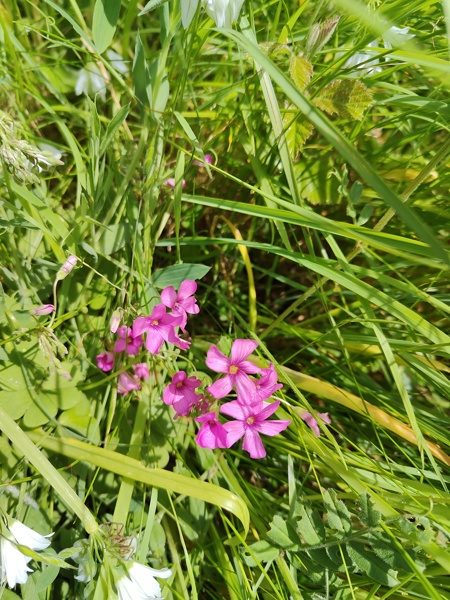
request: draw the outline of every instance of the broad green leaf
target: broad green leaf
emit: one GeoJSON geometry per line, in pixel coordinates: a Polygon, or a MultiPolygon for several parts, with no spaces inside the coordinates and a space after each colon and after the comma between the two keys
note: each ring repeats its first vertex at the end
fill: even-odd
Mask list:
{"type": "Polygon", "coordinates": [[[333,34],[340,18],[338,15],[330,18],[323,22],[314,24],[310,30],[305,45],[305,53],[308,58],[312,57],[323,47],[333,34]]]}
{"type": "Polygon", "coordinates": [[[281,518],[279,515],[275,515],[272,521],[267,535],[276,545],[280,546],[284,549],[288,549],[292,550],[298,547],[300,543],[300,540],[293,527],[290,523],[281,518]]]}
{"type": "Polygon", "coordinates": [[[363,524],[370,528],[377,527],[380,521],[381,516],[379,512],[375,510],[372,502],[368,494],[360,494],[358,503],[360,508],[359,518],[363,524]]]}
{"type": "Polygon", "coordinates": [[[289,110],[283,111],[283,122],[285,129],[286,140],[293,162],[297,159],[300,151],[308,138],[309,138],[313,130],[312,124],[297,110],[289,110]]]}
{"type": "Polygon", "coordinates": [[[364,84],[358,80],[354,79],[349,79],[345,80],[335,80],[323,88],[314,99],[314,104],[329,114],[337,114],[340,118],[361,120],[366,109],[371,105],[373,100],[371,95],[364,84]]]}
{"type": "Polygon", "coordinates": [[[322,544],[325,538],[325,531],[322,519],[320,517],[317,511],[311,509],[301,504],[296,514],[302,518],[297,523],[297,529],[307,545],[312,546],[322,544]]]}
{"type": "MultiPolygon", "coordinates": [[[[382,532],[376,531],[367,536],[367,541],[370,542],[371,547],[376,554],[387,564],[393,569],[400,570],[404,570],[410,572],[411,570],[410,566],[400,551],[395,547],[387,536],[382,532]]],[[[408,554],[413,555],[412,550],[408,554]]],[[[405,548],[403,552],[408,552],[405,548]]]]}
{"type": "Polygon", "coordinates": [[[325,504],[327,511],[327,519],[329,527],[337,531],[345,534],[350,532],[351,528],[351,517],[347,508],[343,502],[337,498],[336,491],[332,489],[325,491],[323,495],[325,504]]]}
{"type": "Polygon", "coordinates": [[[155,271],[152,276],[151,280],[154,286],[161,289],[170,286],[177,288],[185,280],[195,280],[203,278],[209,271],[210,267],[200,264],[182,263],[184,264],[178,264],[162,269],[155,271]]]}
{"type": "Polygon", "coordinates": [[[362,542],[352,541],[347,544],[346,549],[354,565],[361,571],[367,575],[373,580],[384,585],[392,587],[400,583],[397,577],[397,572],[392,569],[374,553],[368,550],[362,542]]]}
{"type": "Polygon", "coordinates": [[[313,74],[313,68],[310,62],[305,58],[301,56],[297,56],[293,55],[290,60],[289,68],[289,72],[292,79],[298,88],[303,91],[309,83],[311,78],[313,74]]]}
{"type": "Polygon", "coordinates": [[[105,136],[101,139],[101,143],[99,151],[101,157],[105,152],[112,140],[116,132],[120,127],[125,120],[128,114],[130,108],[130,104],[127,104],[120,109],[115,115],[112,120],[108,124],[105,136]]]}
{"type": "Polygon", "coordinates": [[[258,562],[264,562],[271,561],[278,557],[280,553],[280,550],[272,545],[272,544],[265,540],[260,540],[251,545],[248,552],[244,553],[243,557],[245,562],[249,567],[253,567],[257,566],[258,562]]]}
{"type": "Polygon", "coordinates": [[[114,36],[120,12],[121,0],[96,0],[94,8],[92,29],[93,37],[97,50],[101,55],[110,45],[114,36]]]}
{"type": "Polygon", "coordinates": [[[137,34],[136,39],[135,52],[132,70],[132,77],[135,95],[144,106],[150,106],[152,95],[152,91],[149,72],[146,61],[144,52],[144,48],[139,34],[137,34]]]}

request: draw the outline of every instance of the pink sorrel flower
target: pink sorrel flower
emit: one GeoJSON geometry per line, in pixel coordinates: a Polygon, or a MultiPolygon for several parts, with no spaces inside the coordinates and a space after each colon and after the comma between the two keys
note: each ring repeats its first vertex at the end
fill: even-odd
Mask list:
{"type": "MultiPolygon", "coordinates": [[[[163,183],[163,185],[170,187],[173,189],[175,188],[176,182],[175,178],[167,178],[163,183]]],[[[182,183],[182,188],[184,189],[186,186],[186,182],[183,178],[182,183]]]]}
{"type": "Polygon", "coordinates": [[[223,425],[218,421],[217,414],[213,411],[195,418],[195,422],[203,423],[196,437],[196,442],[200,447],[212,449],[217,448],[224,448],[228,447],[227,442],[227,432],[223,425]]]}
{"type": "Polygon", "coordinates": [[[238,401],[231,401],[223,405],[219,411],[230,416],[237,420],[225,423],[223,426],[227,432],[227,443],[228,447],[232,446],[237,440],[244,436],[243,445],[243,449],[249,452],[251,458],[262,458],[266,456],[266,452],[260,437],[260,433],[271,436],[273,436],[284,430],[290,424],[290,420],[266,421],[278,408],[280,400],[272,403],[262,402],[257,405],[252,405],[244,404],[238,401]]]}
{"type": "Polygon", "coordinates": [[[133,371],[135,376],[141,379],[149,379],[150,377],[148,366],[147,364],[143,363],[138,363],[134,365],[133,366],[133,371]]]}
{"type": "Polygon", "coordinates": [[[161,293],[161,301],[166,307],[172,309],[172,314],[181,317],[180,327],[184,332],[187,320],[187,313],[192,314],[198,314],[200,310],[193,295],[194,295],[197,289],[197,285],[195,281],[191,280],[186,280],[181,283],[177,294],[173,286],[166,287],[161,293]]]}
{"type": "Polygon", "coordinates": [[[63,279],[72,271],[76,264],[78,260],[77,256],[71,255],[70,255],[61,267],[57,273],[56,278],[57,282],[63,279]]]}
{"type": "Polygon", "coordinates": [[[227,374],[206,389],[211,395],[218,399],[223,398],[236,386],[237,393],[247,398],[253,399],[255,391],[255,383],[249,378],[248,374],[255,374],[261,371],[253,362],[245,360],[257,347],[258,343],[252,340],[238,339],[233,342],[231,350],[231,355],[228,359],[216,346],[212,345],[209,349],[207,355],[206,364],[211,370],[227,374]]]}
{"type": "Polygon", "coordinates": [[[201,166],[203,167],[205,163],[210,164],[214,164],[214,157],[210,154],[205,154],[204,157],[204,161],[194,160],[193,163],[194,165],[201,166]]]}
{"type": "Polygon", "coordinates": [[[278,377],[274,365],[270,364],[268,368],[261,369],[261,376],[259,380],[255,382],[255,401],[259,401],[266,400],[271,397],[273,393],[283,387],[283,384],[277,383],[278,377]]]}
{"type": "Polygon", "coordinates": [[[173,344],[184,350],[190,346],[190,342],[185,341],[180,339],[174,329],[180,324],[181,320],[180,316],[171,315],[166,313],[166,307],[162,304],[155,306],[150,316],[146,317],[138,317],[133,324],[133,336],[135,337],[147,331],[146,346],[147,350],[153,354],[157,354],[161,347],[163,341],[173,344]]]}
{"type": "MultiPolygon", "coordinates": [[[[320,438],[320,429],[317,420],[312,416],[310,412],[306,411],[302,414],[299,415],[311,429],[315,437],[320,438]]],[[[321,420],[327,424],[331,424],[331,420],[328,413],[317,413],[317,415],[321,420]]]]}
{"type": "Polygon", "coordinates": [[[139,354],[139,350],[143,343],[143,339],[141,335],[135,335],[130,327],[122,326],[117,329],[117,334],[120,339],[116,341],[114,349],[115,352],[120,352],[125,351],[129,355],[135,355],[139,354]]]}
{"type": "Polygon", "coordinates": [[[105,352],[96,356],[97,364],[98,368],[106,372],[112,370],[114,365],[114,352],[105,352]]]}
{"type": "Polygon", "coordinates": [[[169,405],[172,405],[178,416],[185,416],[189,414],[194,406],[198,403],[202,396],[195,393],[195,389],[201,385],[201,381],[194,376],[188,377],[184,371],[180,371],[173,376],[172,381],[165,389],[163,393],[163,402],[169,405]]]}
{"type": "Polygon", "coordinates": [[[33,309],[32,308],[32,313],[36,316],[44,316],[50,314],[55,311],[55,306],[52,304],[47,304],[45,305],[41,305],[33,309]]]}
{"type": "Polygon", "coordinates": [[[131,375],[126,372],[124,372],[119,375],[118,382],[118,392],[124,395],[128,394],[131,390],[141,390],[141,385],[137,378],[131,375]]]}

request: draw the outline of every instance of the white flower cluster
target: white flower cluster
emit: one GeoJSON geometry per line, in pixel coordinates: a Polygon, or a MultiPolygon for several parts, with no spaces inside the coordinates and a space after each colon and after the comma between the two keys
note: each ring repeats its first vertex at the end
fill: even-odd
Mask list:
{"type": "Polygon", "coordinates": [[[189,26],[197,10],[199,4],[201,4],[210,18],[214,20],[217,27],[230,27],[233,22],[237,20],[241,8],[244,0],[181,0],[182,24],[185,29],[189,26]]]}

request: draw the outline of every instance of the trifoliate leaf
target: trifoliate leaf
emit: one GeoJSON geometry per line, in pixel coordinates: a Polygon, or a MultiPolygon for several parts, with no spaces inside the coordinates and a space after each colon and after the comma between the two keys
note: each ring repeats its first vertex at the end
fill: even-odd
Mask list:
{"type": "Polygon", "coordinates": [[[297,56],[293,55],[290,60],[289,68],[289,72],[292,79],[301,92],[304,90],[308,84],[313,74],[313,67],[311,63],[305,58],[301,56],[297,56]]]}
{"type": "Polygon", "coordinates": [[[267,532],[267,536],[277,545],[282,547],[284,549],[294,549],[298,547],[300,543],[300,540],[293,527],[290,523],[285,521],[279,516],[275,515],[271,524],[270,530],[267,532]]]}
{"type": "Polygon", "coordinates": [[[364,84],[357,80],[335,80],[326,86],[319,93],[314,100],[314,104],[329,114],[336,114],[340,117],[344,118],[361,120],[365,111],[372,103],[372,97],[364,84]]]}
{"type": "Polygon", "coordinates": [[[291,156],[294,161],[298,158],[299,153],[306,141],[310,136],[313,130],[312,124],[305,118],[301,112],[290,108],[285,112],[283,114],[283,122],[285,129],[285,134],[288,147],[291,156]]]}
{"type": "Polygon", "coordinates": [[[367,549],[362,542],[353,541],[348,543],[346,548],[349,556],[355,566],[356,567],[367,575],[373,580],[387,586],[392,587],[398,584],[397,572],[390,568],[388,568],[388,565],[375,554],[367,549]]]}
{"type": "Polygon", "coordinates": [[[374,509],[373,504],[368,494],[361,494],[359,497],[359,502],[360,512],[359,517],[362,523],[368,527],[375,527],[379,524],[381,516],[379,512],[374,509]]]}
{"type": "Polygon", "coordinates": [[[337,498],[336,491],[332,489],[324,491],[324,501],[327,511],[327,518],[329,527],[344,534],[349,533],[351,529],[351,519],[349,511],[343,502],[337,498]]]}
{"type": "Polygon", "coordinates": [[[322,23],[315,24],[311,29],[306,42],[305,54],[309,58],[319,51],[331,37],[341,17],[337,16],[326,20],[322,23]]]}

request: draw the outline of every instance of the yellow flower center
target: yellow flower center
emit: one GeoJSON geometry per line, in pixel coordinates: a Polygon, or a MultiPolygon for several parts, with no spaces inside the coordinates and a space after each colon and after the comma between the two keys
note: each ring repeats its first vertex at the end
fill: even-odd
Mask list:
{"type": "Polygon", "coordinates": [[[254,424],[255,420],[254,416],[251,416],[247,418],[246,422],[250,425],[254,424]]]}
{"type": "Polygon", "coordinates": [[[229,374],[236,374],[239,370],[238,366],[234,365],[231,365],[229,368],[229,374]]]}
{"type": "Polygon", "coordinates": [[[157,320],[153,320],[152,322],[152,326],[156,326],[159,325],[159,321],[157,320]]]}

